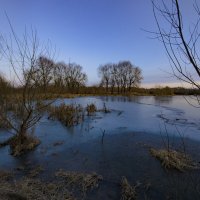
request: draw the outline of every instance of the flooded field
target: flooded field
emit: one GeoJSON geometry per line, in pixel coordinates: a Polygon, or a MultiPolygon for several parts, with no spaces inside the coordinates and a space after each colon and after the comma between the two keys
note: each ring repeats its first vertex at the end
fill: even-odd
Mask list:
{"type": "MultiPolygon", "coordinates": [[[[67,104],[79,104],[85,107],[89,104],[94,103],[99,110],[106,106],[110,112],[97,112],[89,116],[85,116],[84,122],[72,127],[66,127],[56,120],[49,119],[46,112],[35,129],[35,135],[40,139],[41,143],[36,149],[19,157],[14,157],[10,155],[8,146],[0,148],[0,169],[12,171],[16,180],[24,176],[29,176],[31,171],[39,166],[42,170],[35,176],[46,182],[54,181],[56,172],[62,169],[66,171],[84,173],[97,173],[103,177],[98,186],[88,192],[84,199],[121,199],[122,192],[121,187],[121,183],[122,177],[126,177],[128,181],[133,187],[136,193],[137,199],[200,199],[200,180],[199,169],[184,170],[184,173],[174,169],[167,169],[160,164],[162,163],[150,154],[150,148],[167,148],[166,146],[179,151],[189,154],[197,164],[200,160],[200,117],[199,112],[200,110],[188,104],[183,97],[179,96],[169,97],[124,97],[118,96],[114,97],[84,97],[69,99],[58,99],[54,104],[57,106],[64,102],[67,104]]],[[[0,138],[1,142],[11,136],[5,131],[1,129],[0,138]]]]}

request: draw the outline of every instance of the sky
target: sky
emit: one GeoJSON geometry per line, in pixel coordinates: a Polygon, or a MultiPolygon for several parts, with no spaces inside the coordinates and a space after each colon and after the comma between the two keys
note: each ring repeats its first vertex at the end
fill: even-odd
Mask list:
{"type": "MultiPolygon", "coordinates": [[[[130,60],[134,65],[139,66],[142,70],[144,79],[141,84],[145,87],[161,85],[176,85],[177,80],[169,75],[171,71],[170,65],[163,47],[161,43],[155,39],[151,39],[152,35],[144,30],[153,31],[157,30],[153,15],[151,1],[149,0],[0,0],[0,32],[5,35],[9,35],[10,29],[4,12],[6,12],[10,20],[15,31],[19,36],[22,35],[25,29],[30,30],[32,26],[36,31],[41,42],[51,41],[51,44],[56,47],[56,61],[75,62],[83,67],[83,71],[88,75],[88,85],[98,84],[99,80],[97,69],[99,65],[111,62],[118,62],[124,60],[130,60]]],[[[183,9],[188,19],[192,14],[188,6],[190,1],[184,1],[183,9]]],[[[8,65],[0,65],[0,71],[5,74],[8,74],[8,65]]]]}

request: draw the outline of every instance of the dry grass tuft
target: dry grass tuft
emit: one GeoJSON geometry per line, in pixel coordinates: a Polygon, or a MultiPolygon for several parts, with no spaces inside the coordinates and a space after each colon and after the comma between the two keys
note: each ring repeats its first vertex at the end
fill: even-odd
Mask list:
{"type": "Polygon", "coordinates": [[[29,176],[29,177],[33,178],[40,174],[40,173],[44,171],[44,168],[43,167],[39,165],[40,166],[36,166],[34,169],[30,171],[29,176]]]}
{"type": "Polygon", "coordinates": [[[49,119],[56,119],[60,121],[63,124],[68,127],[70,127],[78,124],[84,121],[84,116],[83,107],[82,109],[81,105],[74,105],[76,104],[67,105],[63,103],[64,104],[62,104],[58,106],[52,106],[48,109],[49,115],[49,119]]]}
{"type": "Polygon", "coordinates": [[[99,186],[99,181],[103,180],[102,176],[100,175],[95,174],[97,173],[88,174],[76,172],[69,172],[61,170],[55,173],[56,177],[60,177],[65,179],[67,185],[73,187],[80,187],[81,191],[85,195],[87,191],[91,189],[96,188],[99,186]]]}
{"type": "Polygon", "coordinates": [[[12,178],[13,177],[13,173],[8,171],[2,170],[0,172],[0,180],[8,180],[12,178]]]}
{"type": "Polygon", "coordinates": [[[137,187],[133,187],[130,185],[125,177],[122,177],[121,183],[122,193],[121,200],[135,200],[136,198],[136,192],[135,188],[137,187]]]}
{"type": "Polygon", "coordinates": [[[151,148],[150,151],[151,155],[155,157],[161,161],[162,165],[166,168],[171,169],[175,169],[180,171],[184,171],[186,169],[196,169],[200,167],[193,161],[192,160],[188,155],[184,155],[186,154],[173,150],[171,150],[159,149],[159,150],[151,148]]]}
{"type": "Polygon", "coordinates": [[[28,151],[33,150],[36,146],[40,144],[40,140],[35,137],[31,135],[25,134],[26,135],[21,136],[23,135],[16,135],[10,139],[9,143],[11,150],[11,154],[14,156],[18,156],[28,151]]]}
{"type": "Polygon", "coordinates": [[[8,182],[0,181],[0,192],[1,200],[75,200],[75,199],[69,192],[65,186],[61,184],[52,183],[48,183],[42,182],[38,180],[28,179],[26,178],[18,181],[8,182]]]}
{"type": "Polygon", "coordinates": [[[93,104],[88,104],[86,108],[87,114],[89,116],[95,113],[96,111],[97,113],[97,109],[96,105],[92,103],[93,104]]]}

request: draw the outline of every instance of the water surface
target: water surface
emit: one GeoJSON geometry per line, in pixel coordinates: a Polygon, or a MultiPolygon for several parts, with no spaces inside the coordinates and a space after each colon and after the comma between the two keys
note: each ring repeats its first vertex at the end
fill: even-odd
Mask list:
{"type": "MultiPolygon", "coordinates": [[[[56,170],[63,169],[71,171],[96,172],[102,175],[104,179],[99,189],[89,195],[88,199],[107,199],[119,199],[120,191],[120,181],[122,176],[126,176],[131,184],[141,183],[138,189],[139,199],[144,199],[146,194],[149,199],[167,199],[167,196],[172,199],[199,199],[199,191],[198,191],[200,179],[199,170],[190,171],[185,173],[179,173],[176,171],[167,171],[161,167],[160,162],[158,161],[149,154],[149,147],[163,148],[167,138],[173,148],[183,150],[183,141],[188,153],[198,162],[200,159],[200,122],[199,109],[188,104],[183,97],[179,96],[171,97],[124,97],[118,96],[114,97],[82,97],[70,99],[59,99],[55,102],[56,106],[63,102],[67,104],[80,104],[84,106],[93,102],[100,109],[105,105],[112,112],[108,113],[98,112],[92,116],[86,117],[84,123],[78,125],[70,128],[64,127],[59,121],[48,120],[48,116],[45,114],[40,123],[36,126],[35,131],[36,136],[41,140],[41,144],[33,151],[16,158],[9,155],[9,147],[0,148],[0,168],[14,170],[18,176],[25,175],[33,166],[42,165],[46,170],[39,176],[46,180],[50,180],[54,179],[54,174],[56,170]],[[15,170],[21,166],[26,166],[25,171],[21,171],[15,170]],[[105,133],[102,144],[102,134],[105,133]],[[150,189],[146,190],[148,184],[150,189]]],[[[2,130],[0,136],[1,141],[9,137],[9,134],[2,130]]]]}

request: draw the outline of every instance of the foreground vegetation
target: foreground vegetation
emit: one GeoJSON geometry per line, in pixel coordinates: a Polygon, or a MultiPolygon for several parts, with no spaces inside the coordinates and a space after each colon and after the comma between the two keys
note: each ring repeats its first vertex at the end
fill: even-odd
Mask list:
{"type": "Polygon", "coordinates": [[[168,169],[174,169],[178,170],[182,172],[185,170],[190,169],[198,169],[199,167],[199,165],[192,160],[189,156],[184,153],[179,152],[174,150],[161,149],[157,149],[151,148],[150,151],[151,155],[155,157],[156,158],[161,161],[162,166],[168,169]]]}
{"type": "Polygon", "coordinates": [[[5,171],[0,171],[0,195],[2,200],[11,200],[13,199],[18,200],[42,200],[40,199],[49,200],[67,200],[84,199],[89,191],[99,186],[99,182],[103,179],[102,176],[98,175],[94,173],[90,174],[87,174],[75,172],[69,172],[61,170],[55,173],[55,181],[51,182],[46,182],[36,179],[25,177],[19,180],[15,180],[12,173],[5,171]]]}
{"type": "MultiPolygon", "coordinates": [[[[86,116],[90,116],[95,115],[96,112],[100,112],[109,113],[110,111],[106,106],[104,102],[103,108],[98,110],[95,104],[94,103],[88,104],[85,108],[79,104],[70,104],[68,105],[64,103],[59,104],[61,105],[54,106],[56,105],[50,105],[44,107],[46,108],[40,112],[43,112],[39,114],[43,115],[41,114],[45,112],[49,113],[48,114],[48,119],[51,120],[57,120],[61,122],[64,126],[69,127],[75,126],[85,121],[86,116]]],[[[11,155],[15,156],[19,156],[24,153],[33,149],[40,144],[40,140],[34,136],[34,132],[30,133],[30,129],[29,132],[24,132],[22,135],[22,132],[14,134],[14,136],[11,136],[8,140],[1,143],[0,142],[0,147],[5,147],[3,146],[10,145],[11,155]]],[[[12,129],[12,126],[4,126],[4,122],[3,124],[2,122],[1,127],[8,130],[12,129]]],[[[15,111],[13,107],[10,111],[11,115],[15,111]]],[[[42,107],[42,102],[41,105],[42,107]]]]}
{"type": "MultiPolygon", "coordinates": [[[[55,176],[54,181],[48,182],[42,181],[39,179],[34,179],[39,173],[34,176],[30,177],[26,177],[16,180],[15,181],[14,174],[8,171],[0,171],[0,194],[2,200],[10,200],[14,199],[19,200],[42,200],[40,199],[49,200],[65,200],[86,199],[89,192],[99,187],[100,182],[104,179],[102,176],[95,173],[89,173],[73,172],[61,170],[55,172],[55,176]]],[[[121,200],[135,200],[137,196],[135,190],[136,186],[132,187],[128,182],[128,180],[124,177],[122,177],[121,184],[121,200]]]]}
{"type": "MultiPolygon", "coordinates": [[[[171,88],[167,87],[163,88],[160,87],[148,89],[138,87],[142,79],[142,72],[140,68],[135,66],[129,61],[122,61],[113,64],[111,63],[99,66],[99,73],[101,80],[98,86],[90,87],[86,87],[87,76],[79,64],[73,63],[56,62],[49,56],[49,52],[45,52],[44,49],[38,52],[38,41],[34,34],[28,35],[24,34],[21,41],[17,36],[11,26],[12,33],[9,38],[11,40],[9,45],[8,40],[1,35],[1,47],[0,56],[4,61],[9,62],[17,81],[13,83],[0,76],[0,127],[8,130],[14,136],[4,143],[0,144],[0,146],[10,145],[12,155],[18,156],[27,151],[34,149],[41,142],[34,135],[34,128],[42,116],[42,114],[48,107],[49,119],[58,120],[67,127],[73,126],[83,122],[85,116],[85,111],[89,117],[97,111],[96,105],[92,104],[83,109],[80,105],[67,105],[63,104],[57,107],[52,105],[54,100],[47,103],[41,100],[47,99],[55,99],[69,94],[94,95],[153,95],[157,96],[164,95],[200,95],[200,86],[193,78],[193,74],[187,73],[191,70],[185,70],[181,67],[187,63],[193,67],[197,73],[198,77],[200,76],[196,46],[199,37],[198,30],[198,20],[190,39],[194,44],[185,42],[182,26],[182,21],[178,1],[172,1],[172,12],[169,11],[164,3],[164,11],[158,5],[158,10],[172,26],[169,27],[175,28],[175,33],[166,36],[166,31],[159,33],[162,39],[168,54],[178,73],[174,74],[179,79],[190,83],[192,87],[196,87],[198,89],[171,88]],[[180,52],[186,59],[184,60],[179,54],[180,52]],[[176,39],[174,44],[171,39],[176,39]],[[168,44],[170,49],[166,48],[168,44]],[[177,56],[174,52],[178,52],[177,56]]],[[[11,174],[7,173],[0,173],[0,194],[2,199],[75,199],[77,194],[84,198],[88,190],[97,187],[102,177],[96,174],[88,174],[72,172],[66,172],[61,170],[56,173],[56,177],[63,180],[60,182],[45,183],[41,181],[28,178],[6,181],[10,178],[11,174]]],[[[164,167],[170,169],[176,169],[180,171],[188,169],[195,169],[199,166],[191,160],[188,156],[175,150],[155,149],[149,150],[153,156],[160,160],[164,167]]],[[[132,187],[124,176],[121,183],[122,191],[122,199],[136,199],[136,187],[132,187]]],[[[36,176],[41,169],[41,167],[31,172],[32,176],[36,176]]],[[[108,113],[111,112],[104,104],[103,112],[108,113]]],[[[102,145],[105,131],[102,136],[102,145]]],[[[157,22],[160,32],[160,27],[158,21],[157,22]]],[[[200,11],[197,6],[196,11],[200,11]]]]}
{"type": "Polygon", "coordinates": [[[131,186],[126,178],[127,177],[122,177],[121,183],[122,193],[121,200],[135,200],[137,199],[136,186],[132,187],[134,186],[131,186]]]}

